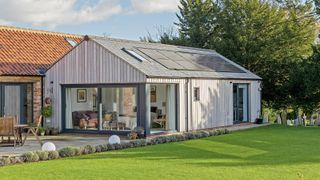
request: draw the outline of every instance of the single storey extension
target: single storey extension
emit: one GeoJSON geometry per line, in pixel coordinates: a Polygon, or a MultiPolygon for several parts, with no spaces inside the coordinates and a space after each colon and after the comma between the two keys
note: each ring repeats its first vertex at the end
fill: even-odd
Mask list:
{"type": "Polygon", "coordinates": [[[61,58],[57,60],[46,69],[43,87],[44,97],[52,100],[53,116],[45,121],[45,125],[56,127],[62,132],[93,133],[117,133],[124,134],[138,128],[144,128],[146,135],[157,133],[196,130],[231,125],[244,122],[254,122],[261,114],[261,78],[235,63],[212,50],[202,49],[125,40],[94,36],[85,36],[83,40],[61,58]]]}

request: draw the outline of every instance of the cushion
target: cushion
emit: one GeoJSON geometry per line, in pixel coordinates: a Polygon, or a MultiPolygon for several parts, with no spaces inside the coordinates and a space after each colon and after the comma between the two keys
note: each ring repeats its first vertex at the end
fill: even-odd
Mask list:
{"type": "Polygon", "coordinates": [[[98,116],[98,114],[96,113],[88,113],[87,116],[91,119],[96,119],[98,116]]]}
{"type": "Polygon", "coordinates": [[[89,120],[90,118],[88,115],[83,113],[82,115],[85,120],[89,120]]]}

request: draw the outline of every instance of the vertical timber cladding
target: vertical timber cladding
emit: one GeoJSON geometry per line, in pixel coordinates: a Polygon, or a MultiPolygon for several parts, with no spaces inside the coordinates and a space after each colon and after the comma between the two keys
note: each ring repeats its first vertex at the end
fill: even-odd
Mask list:
{"type": "Polygon", "coordinates": [[[42,103],[41,101],[42,97],[41,78],[40,76],[0,76],[0,85],[1,83],[6,84],[16,84],[23,83],[21,84],[29,83],[33,85],[33,120],[37,119],[40,116],[41,112],[42,103]]]}
{"type": "Polygon", "coordinates": [[[249,121],[254,122],[256,118],[258,118],[260,114],[261,109],[260,102],[260,90],[259,92],[260,82],[253,80],[227,80],[193,79],[191,84],[192,88],[195,87],[200,87],[200,101],[192,101],[192,121],[190,129],[199,129],[215,127],[233,125],[233,94],[232,92],[234,83],[244,83],[249,85],[249,121]]]}
{"type": "Polygon", "coordinates": [[[84,41],[68,53],[47,71],[45,81],[45,97],[51,97],[52,99],[54,113],[51,119],[50,125],[57,128],[62,129],[62,110],[61,106],[62,100],[62,94],[61,85],[82,84],[80,85],[95,84],[130,84],[135,83],[140,84],[146,82],[146,76],[123,60],[111,53],[106,49],[97,43],[91,40],[87,41],[84,41]]]}

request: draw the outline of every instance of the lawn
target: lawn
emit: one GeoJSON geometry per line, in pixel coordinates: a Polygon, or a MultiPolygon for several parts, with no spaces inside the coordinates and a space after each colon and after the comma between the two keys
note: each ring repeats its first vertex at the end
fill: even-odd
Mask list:
{"type": "Polygon", "coordinates": [[[0,168],[0,179],[94,179],[320,179],[320,128],[285,127],[273,125],[271,126],[236,132],[228,135],[212,137],[196,140],[132,149],[102,153],[72,158],[27,164],[4,167],[0,168]]]}

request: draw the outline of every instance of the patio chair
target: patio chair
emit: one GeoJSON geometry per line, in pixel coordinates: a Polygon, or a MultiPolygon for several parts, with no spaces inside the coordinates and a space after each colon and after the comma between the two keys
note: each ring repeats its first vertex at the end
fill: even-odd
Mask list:
{"type": "Polygon", "coordinates": [[[16,141],[18,136],[15,130],[16,119],[13,117],[0,117],[0,135],[2,138],[2,144],[3,142],[3,137],[8,137],[8,144],[11,144],[10,139],[11,136],[13,136],[13,144],[12,144],[15,148],[16,144],[16,141]]]}
{"type": "Polygon", "coordinates": [[[36,138],[36,139],[40,144],[42,147],[42,143],[38,135],[39,128],[41,127],[42,120],[42,116],[40,115],[38,119],[34,122],[36,124],[33,126],[29,126],[24,129],[27,129],[27,132],[22,143],[23,146],[29,134],[33,134],[36,138]]]}

